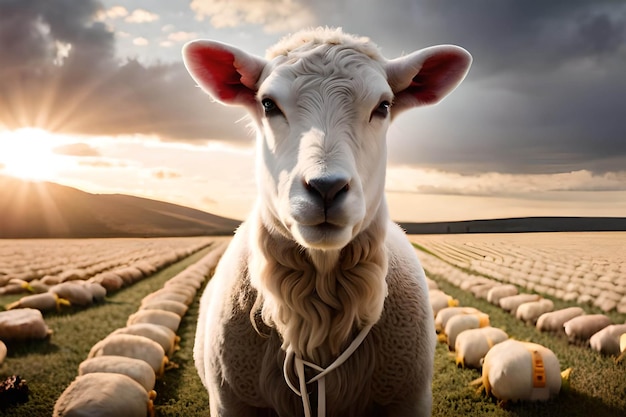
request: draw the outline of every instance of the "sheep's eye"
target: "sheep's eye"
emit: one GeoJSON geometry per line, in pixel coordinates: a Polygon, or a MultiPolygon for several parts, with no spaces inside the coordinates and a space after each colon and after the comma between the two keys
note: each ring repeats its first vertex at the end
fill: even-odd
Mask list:
{"type": "Polygon", "coordinates": [[[373,111],[371,115],[370,120],[375,117],[385,118],[389,115],[390,107],[391,109],[391,104],[388,100],[384,100],[380,102],[380,103],[373,111]]]}
{"type": "Polygon", "coordinates": [[[261,101],[265,114],[268,117],[273,115],[280,114],[280,110],[276,104],[272,99],[268,98],[265,98],[261,100],[261,101]]]}

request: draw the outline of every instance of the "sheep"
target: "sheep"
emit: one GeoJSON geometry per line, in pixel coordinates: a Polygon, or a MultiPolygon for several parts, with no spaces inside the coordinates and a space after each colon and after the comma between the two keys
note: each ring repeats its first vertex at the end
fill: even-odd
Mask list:
{"type": "Polygon", "coordinates": [[[0,341],[0,364],[1,366],[3,362],[7,355],[7,348],[5,344],[1,339],[0,341]]]}
{"type": "Polygon", "coordinates": [[[24,293],[26,289],[23,284],[19,283],[9,283],[4,286],[0,287],[0,296],[3,295],[8,295],[24,293]]]}
{"type": "Polygon", "coordinates": [[[509,296],[516,295],[518,294],[518,290],[516,286],[511,284],[502,284],[491,288],[487,294],[487,301],[491,303],[499,306],[500,299],[509,296]]]}
{"type": "Polygon", "coordinates": [[[79,376],[91,373],[102,372],[123,374],[131,378],[143,386],[148,393],[154,388],[156,380],[155,372],[149,364],[143,360],[139,359],[122,356],[106,355],[86,359],[79,364],[78,373],[79,376]]]}
{"type": "Polygon", "coordinates": [[[154,391],[147,392],[143,386],[128,376],[118,373],[97,372],[78,376],[63,392],[57,400],[53,409],[53,417],[71,417],[88,416],[111,417],[139,417],[154,416],[153,399],[157,396],[154,391]]]}
{"type": "Polygon", "coordinates": [[[458,286],[464,291],[470,291],[474,288],[484,285],[494,285],[498,283],[486,277],[473,275],[468,275],[466,279],[458,286]]]}
{"type": "Polygon", "coordinates": [[[580,307],[575,306],[545,313],[539,316],[536,323],[536,327],[539,331],[546,332],[564,332],[563,325],[566,321],[585,314],[585,311],[580,307]]]}
{"type": "Polygon", "coordinates": [[[122,278],[117,274],[111,271],[107,271],[93,277],[87,281],[97,283],[103,286],[106,290],[108,292],[119,290],[125,284],[122,278]]]}
{"type": "Polygon", "coordinates": [[[590,337],[589,341],[591,348],[603,354],[610,355],[620,355],[620,336],[626,332],[626,324],[612,324],[614,325],[609,325],[595,333],[590,337]]]}
{"type": "Polygon", "coordinates": [[[40,339],[46,338],[52,334],[52,330],[50,330],[44,320],[40,311],[32,308],[21,308],[19,309],[11,310],[0,312],[0,339],[4,340],[11,339],[17,340],[40,339]]]}
{"type": "Polygon", "coordinates": [[[129,316],[127,322],[127,326],[138,323],[150,323],[160,325],[168,328],[175,332],[177,331],[182,317],[170,311],[158,310],[143,310],[141,309],[129,316]]]}
{"type": "Polygon", "coordinates": [[[551,350],[538,344],[509,339],[492,347],[484,356],[481,381],[487,392],[502,401],[528,400],[533,401],[544,401],[560,392],[562,381],[559,360],[551,350]]]}
{"type": "Polygon", "coordinates": [[[479,328],[489,326],[490,323],[489,316],[484,313],[480,312],[475,314],[468,314],[456,315],[450,318],[447,322],[444,332],[447,338],[448,349],[452,352],[455,348],[456,339],[459,334],[465,330],[479,328]]]}
{"type": "Polygon", "coordinates": [[[165,282],[164,287],[165,289],[169,286],[185,286],[193,288],[195,291],[199,290],[205,280],[205,276],[199,276],[195,275],[192,271],[184,271],[183,273],[179,274],[165,282]]]}
{"type": "Polygon", "coordinates": [[[112,334],[98,342],[92,347],[87,358],[91,358],[106,355],[123,356],[142,360],[149,364],[154,371],[156,376],[162,376],[167,362],[167,358],[163,349],[158,343],[148,338],[141,336],[129,334],[112,334]]]}
{"type": "Polygon", "coordinates": [[[51,287],[61,283],[59,276],[55,275],[44,275],[46,276],[42,277],[40,281],[42,285],[45,285],[51,287]]]}
{"type": "Polygon", "coordinates": [[[143,272],[139,269],[133,266],[128,266],[122,268],[116,269],[114,272],[121,277],[125,285],[130,285],[142,279],[144,276],[143,272]]]}
{"type": "Polygon", "coordinates": [[[270,409],[280,415],[309,415],[316,406],[310,407],[304,372],[305,363],[328,369],[317,377],[318,407],[330,415],[429,415],[432,404],[431,384],[435,343],[434,325],[424,273],[414,249],[401,229],[390,220],[384,194],[386,158],[385,134],[391,119],[410,107],[437,102],[458,85],[469,68],[471,56],[461,48],[450,46],[433,47],[387,61],[369,40],[345,34],[339,29],[323,28],[296,33],[271,49],[265,59],[219,42],[202,40],[189,43],[183,49],[184,62],[195,81],[219,102],[246,107],[257,130],[257,200],[248,218],[238,229],[201,298],[194,357],[202,381],[209,392],[211,416],[257,415],[257,408],[270,409]],[[327,368],[348,347],[347,353],[331,368],[327,368]]]}
{"type": "Polygon", "coordinates": [[[486,299],[488,294],[491,289],[498,285],[497,283],[490,282],[488,283],[481,283],[474,286],[470,288],[470,292],[477,298],[484,299],[486,299]]]}
{"type": "Polygon", "coordinates": [[[167,300],[179,302],[184,304],[189,305],[190,296],[176,291],[170,291],[165,288],[161,289],[149,294],[142,299],[141,305],[149,304],[148,303],[160,300],[167,300]]]}
{"type": "Polygon", "coordinates": [[[548,299],[543,298],[536,301],[531,301],[526,303],[522,303],[516,310],[516,318],[523,321],[534,324],[540,315],[553,310],[554,309],[554,305],[553,301],[548,299]]]}
{"type": "Polygon", "coordinates": [[[185,295],[186,298],[183,304],[190,305],[194,298],[197,292],[195,288],[178,283],[174,283],[166,286],[155,292],[157,293],[162,292],[168,292],[185,295]]]}
{"type": "Polygon", "coordinates": [[[572,318],[564,323],[563,326],[564,330],[570,341],[578,341],[587,342],[593,334],[597,332],[611,324],[611,319],[607,316],[603,314],[591,314],[589,315],[584,315],[572,318]]]}
{"type": "Polygon", "coordinates": [[[50,286],[45,284],[38,279],[35,279],[29,282],[29,291],[35,294],[48,292],[50,286]]]}
{"type": "Polygon", "coordinates": [[[60,297],[56,294],[51,292],[45,292],[47,293],[34,294],[27,296],[25,296],[14,302],[7,305],[5,309],[9,310],[17,308],[33,308],[41,311],[45,311],[53,309],[59,310],[62,305],[70,306],[70,302],[60,297]]]}
{"type": "Polygon", "coordinates": [[[140,271],[141,271],[142,275],[146,277],[151,275],[155,273],[157,270],[157,268],[146,260],[135,262],[132,266],[140,271]]]}
{"type": "Polygon", "coordinates": [[[620,354],[616,359],[616,363],[621,363],[624,359],[625,356],[626,358],[626,333],[624,333],[619,336],[619,344],[620,354]]]}
{"type": "Polygon", "coordinates": [[[102,285],[100,283],[87,281],[82,281],[80,285],[84,286],[91,294],[93,302],[103,302],[107,294],[107,289],[102,285]]]}
{"type": "Polygon", "coordinates": [[[93,297],[92,293],[89,289],[75,281],[68,281],[53,286],[49,291],[56,294],[60,297],[68,300],[73,305],[86,306],[93,303],[93,297]]]}
{"type": "Polygon", "coordinates": [[[166,355],[170,357],[178,347],[179,338],[175,333],[175,332],[168,328],[157,324],[147,323],[137,323],[121,328],[115,330],[110,334],[129,334],[141,336],[148,338],[158,343],[163,349],[166,355]]]}
{"type": "Polygon", "coordinates": [[[438,311],[437,315],[435,317],[435,329],[437,333],[442,332],[445,328],[447,321],[452,317],[458,314],[470,314],[479,313],[480,311],[473,307],[466,307],[454,306],[452,307],[446,307],[438,311]]]}
{"type": "Polygon", "coordinates": [[[434,318],[442,308],[453,307],[458,306],[459,302],[451,296],[440,290],[429,290],[429,299],[433,315],[434,318]]]}
{"type": "Polygon", "coordinates": [[[541,298],[538,294],[534,294],[522,293],[524,294],[519,294],[505,297],[501,298],[499,303],[501,308],[509,312],[515,316],[517,309],[521,304],[532,301],[536,301],[541,298]]]}
{"type": "Polygon", "coordinates": [[[465,330],[459,333],[456,338],[455,345],[456,358],[455,361],[458,366],[474,368],[480,368],[482,365],[482,360],[486,354],[494,345],[502,342],[508,339],[507,333],[499,328],[495,328],[490,326],[465,330]]]}
{"type": "Polygon", "coordinates": [[[169,311],[174,313],[181,317],[185,315],[188,309],[187,305],[176,301],[166,300],[156,300],[152,301],[148,301],[140,306],[140,310],[158,310],[169,311]]]}

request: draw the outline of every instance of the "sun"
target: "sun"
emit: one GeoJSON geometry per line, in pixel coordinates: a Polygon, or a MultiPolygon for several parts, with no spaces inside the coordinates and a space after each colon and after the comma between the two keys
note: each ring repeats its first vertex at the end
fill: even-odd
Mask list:
{"type": "Polygon", "coordinates": [[[0,172],[12,176],[27,180],[41,181],[54,179],[63,162],[59,156],[53,152],[54,148],[64,141],[48,131],[36,128],[22,128],[12,131],[0,132],[0,172]]]}

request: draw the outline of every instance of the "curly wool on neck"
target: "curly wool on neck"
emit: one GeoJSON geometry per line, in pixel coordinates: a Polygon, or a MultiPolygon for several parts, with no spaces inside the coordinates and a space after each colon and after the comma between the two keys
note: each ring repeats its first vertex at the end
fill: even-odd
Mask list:
{"type": "Polygon", "coordinates": [[[314,361],[322,366],[341,353],[353,333],[370,324],[376,323],[380,317],[387,292],[386,276],[387,272],[387,254],[380,236],[384,236],[384,222],[373,224],[342,249],[336,265],[328,271],[319,271],[308,256],[303,256],[304,249],[292,241],[280,236],[270,234],[266,228],[259,227],[257,238],[260,251],[259,267],[251,280],[259,293],[251,317],[260,309],[263,320],[267,325],[276,328],[283,340],[283,349],[291,349],[303,358],[314,361]]]}

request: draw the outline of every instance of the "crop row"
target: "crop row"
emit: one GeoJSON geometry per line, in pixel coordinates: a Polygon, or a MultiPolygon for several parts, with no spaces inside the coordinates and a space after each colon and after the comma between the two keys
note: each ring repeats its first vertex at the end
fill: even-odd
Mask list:
{"type": "Polygon", "coordinates": [[[450,264],[474,274],[490,277],[500,282],[513,284],[525,289],[557,298],[561,300],[593,305],[607,312],[616,310],[620,313],[626,313],[626,233],[552,233],[551,234],[489,235],[438,235],[416,236],[413,239],[421,248],[450,264]]]}
{"type": "MultiPolygon", "coordinates": [[[[490,393],[501,401],[547,399],[560,391],[562,377],[568,380],[569,370],[560,375],[560,355],[546,347],[551,345],[560,346],[552,342],[566,338],[576,345],[574,349],[588,348],[606,355],[618,355],[626,349],[626,325],[620,315],[612,314],[613,319],[605,314],[589,314],[581,307],[567,307],[554,310],[556,303],[560,308],[572,303],[557,302],[530,292],[525,292],[510,284],[504,284],[495,280],[460,269],[426,252],[419,252],[418,255],[427,273],[431,306],[435,317],[435,326],[440,339],[456,357],[456,364],[465,367],[482,369],[482,377],[477,381],[490,393]],[[480,305],[482,299],[510,314],[522,322],[537,329],[536,335],[543,332],[550,340],[538,336],[543,342],[539,344],[508,340],[509,336],[518,340],[533,340],[535,336],[528,339],[528,332],[522,331],[508,335],[502,328],[493,328],[489,314],[482,311],[492,311],[494,307],[481,311],[474,307],[480,305]],[[465,299],[466,306],[458,306],[460,301],[439,289],[440,281],[445,281],[454,287],[458,297],[465,299]],[[535,356],[540,354],[542,361],[538,364],[535,356]],[[471,301],[472,294],[477,304],[471,301]],[[467,293],[469,297],[458,293],[467,293]]],[[[580,379],[589,369],[589,364],[573,362],[570,357],[565,363],[575,364],[577,371],[576,389],[581,389],[580,379]]],[[[609,362],[612,374],[620,371],[619,360],[609,362]]],[[[520,330],[519,326],[505,326],[506,329],[520,330]]],[[[571,353],[560,350],[560,354],[568,357],[571,353]]],[[[591,363],[596,365],[599,360],[593,359],[591,363]]],[[[501,320],[501,314],[494,313],[501,320]]]]}
{"type": "Polygon", "coordinates": [[[128,318],[126,326],[116,330],[93,346],[86,360],[79,365],[79,373],[73,382],[68,386],[55,403],[53,416],[90,415],[117,415],[136,416],[154,415],[152,400],[155,396],[155,381],[163,375],[177,348],[178,340],[175,335],[181,320],[187,311],[187,307],[195,298],[197,292],[215,267],[226,246],[224,241],[197,262],[167,281],[162,288],[144,297],[138,310],[128,318]],[[106,405],[106,412],[102,409],[102,405],[106,405]]]}
{"type": "Polygon", "coordinates": [[[192,238],[128,239],[31,240],[0,240],[0,295],[32,292],[37,293],[46,291],[52,286],[70,281],[83,281],[99,277],[95,280],[105,286],[101,279],[108,273],[113,272],[120,276],[125,283],[153,273],[211,244],[211,238],[192,238]]]}
{"type": "MultiPolygon", "coordinates": [[[[626,323],[618,323],[614,324],[612,319],[604,314],[586,314],[585,310],[579,307],[572,307],[556,310],[553,301],[538,294],[530,292],[519,292],[517,287],[511,284],[506,284],[484,276],[471,274],[448,263],[428,253],[420,253],[419,257],[428,275],[440,277],[462,290],[471,293],[477,298],[483,299],[509,312],[518,319],[534,326],[540,331],[545,331],[566,334],[571,341],[580,342],[602,353],[620,354],[620,336],[626,332],[626,323]]],[[[456,305],[457,301],[448,296],[442,296],[434,281],[429,278],[430,300],[435,316],[440,310],[456,305]]]]}

